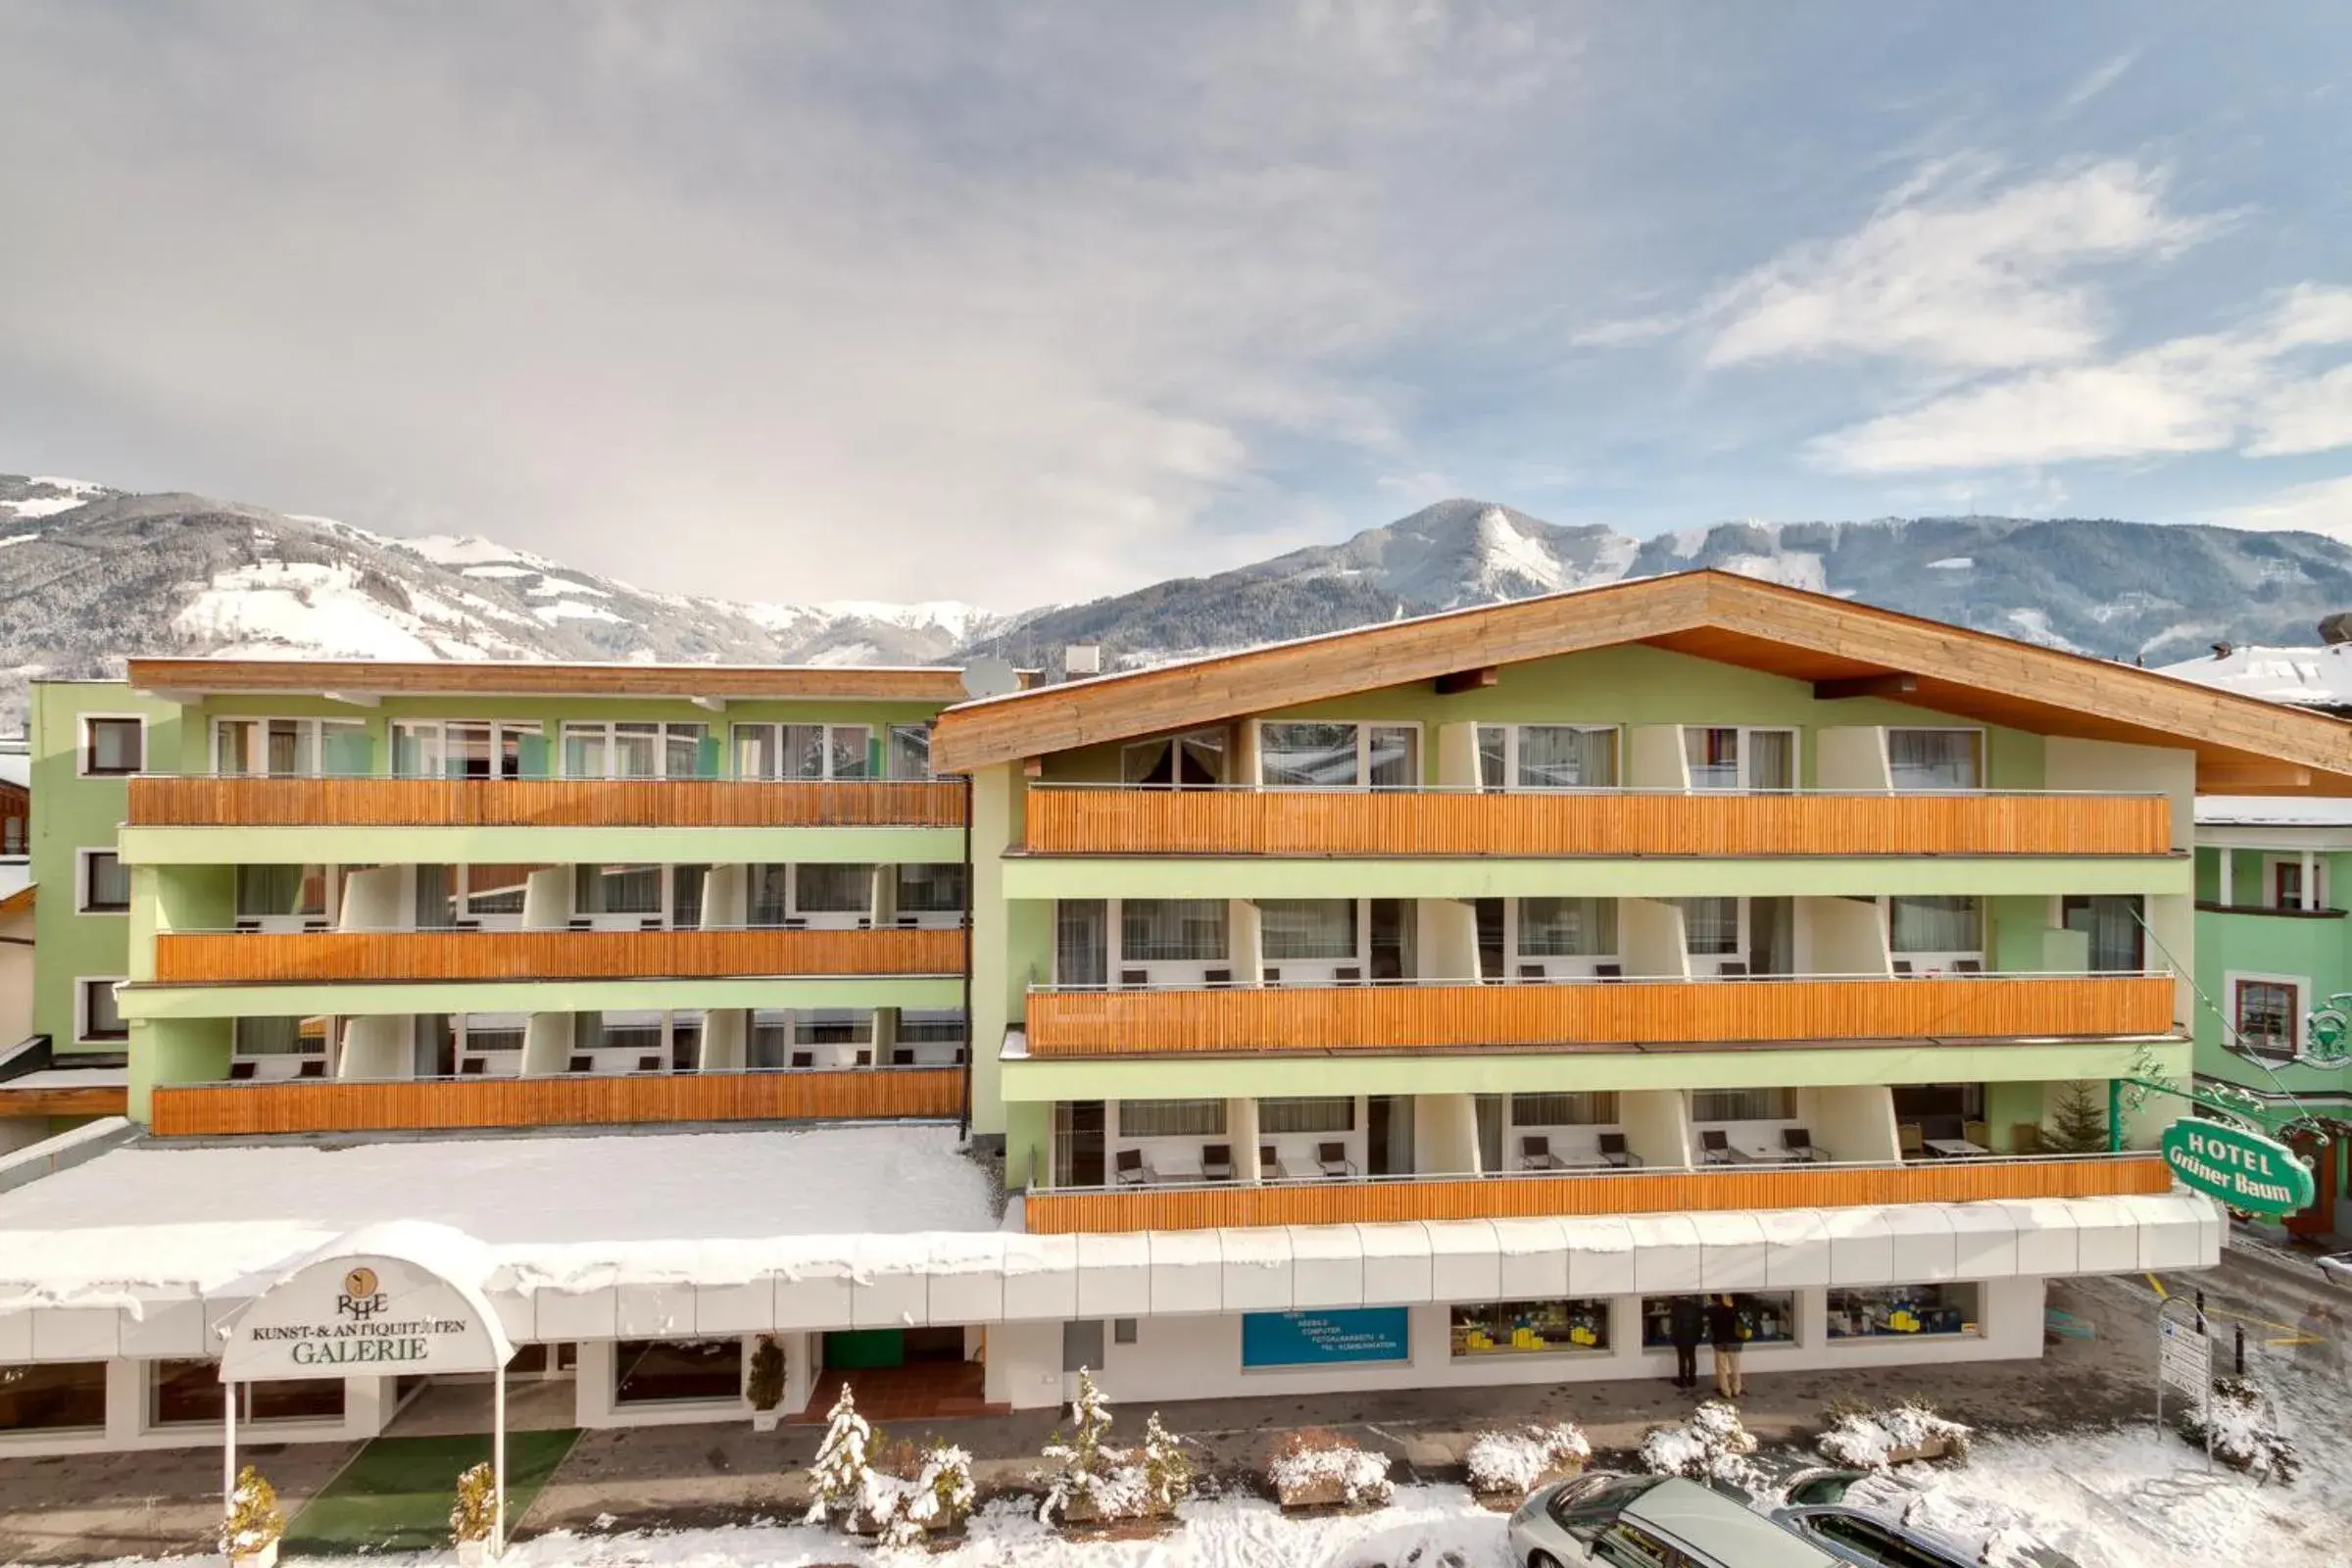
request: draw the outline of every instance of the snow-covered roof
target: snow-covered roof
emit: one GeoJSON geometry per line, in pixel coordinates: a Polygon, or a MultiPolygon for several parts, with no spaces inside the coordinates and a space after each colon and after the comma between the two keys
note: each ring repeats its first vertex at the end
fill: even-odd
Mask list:
{"type": "Polygon", "coordinates": [[[2316,647],[2235,647],[2225,655],[2190,660],[2160,667],[2159,673],[2235,694],[2285,704],[2328,707],[2352,706],[2352,644],[2316,647]]]}
{"type": "Polygon", "coordinates": [[[2308,797],[2203,796],[2194,801],[2194,821],[2200,826],[2352,827],[2352,798],[2308,797]]]}
{"type": "Polygon", "coordinates": [[[42,1091],[66,1089],[122,1088],[128,1085],[128,1068],[122,1066],[92,1067],[54,1066],[0,1080],[0,1096],[19,1091],[42,1091]]]}

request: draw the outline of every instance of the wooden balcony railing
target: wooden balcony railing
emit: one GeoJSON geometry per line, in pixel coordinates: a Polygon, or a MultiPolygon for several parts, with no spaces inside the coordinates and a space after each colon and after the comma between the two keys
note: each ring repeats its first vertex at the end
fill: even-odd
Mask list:
{"type": "Polygon", "coordinates": [[[1250,1185],[1227,1184],[1028,1193],[1024,1200],[1025,1227],[1033,1233],[1054,1234],[1466,1219],[1635,1214],[1698,1210],[1801,1208],[2165,1193],[2174,1185],[2170,1169],[2156,1153],[1895,1164],[1835,1165],[1500,1177],[1442,1176],[1250,1185]]]}
{"type": "Polygon", "coordinates": [[[152,1095],[151,1131],[158,1136],[234,1136],[267,1134],[738,1121],[951,1117],[959,1113],[962,1068],[895,1068],[362,1082],[313,1081],[246,1082],[155,1088],[152,1095]]]}
{"type": "Polygon", "coordinates": [[[963,785],[955,781],[794,781],[530,779],[414,779],[368,777],[264,777],[140,776],[129,779],[129,823],[139,826],[463,826],[722,827],[884,826],[961,827],[965,818],[963,785]]]}
{"type": "Polygon", "coordinates": [[[160,934],[155,941],[155,981],[164,984],[252,984],[367,981],[482,981],[535,979],[674,978],[779,976],[910,976],[961,974],[965,961],[965,936],[959,929],[882,928],[859,930],[751,929],[626,931],[444,931],[160,934]]]}
{"type": "Polygon", "coordinates": [[[1503,1046],[1606,1050],[1632,1045],[1775,1043],[1889,1039],[2161,1035],[2173,1032],[2174,981],[2163,975],[1990,975],[1958,978],[1820,978],[1504,984],[1435,983],[1179,990],[1036,990],[1027,999],[1026,1041],[1031,1056],[1142,1055],[1315,1051],[1401,1051],[1503,1046]]]}
{"type": "Polygon", "coordinates": [[[1446,856],[1458,857],[2026,855],[2054,856],[2165,855],[2174,849],[2170,804],[2160,796],[1966,793],[1738,793],[1368,791],[1152,788],[1041,784],[1026,793],[1026,848],[1033,854],[1083,855],[1446,856]]]}

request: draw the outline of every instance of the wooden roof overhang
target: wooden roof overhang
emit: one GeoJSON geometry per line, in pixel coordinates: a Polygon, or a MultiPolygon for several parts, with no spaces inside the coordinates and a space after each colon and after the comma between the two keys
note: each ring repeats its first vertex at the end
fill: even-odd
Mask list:
{"type": "Polygon", "coordinates": [[[459,662],[296,661],[135,658],[128,662],[128,679],[133,688],[185,701],[218,695],[325,696],[364,702],[389,695],[627,698],[680,698],[704,702],[777,700],[863,700],[953,703],[965,697],[961,670],[947,666],[896,667],[535,662],[519,661],[459,662]]]}
{"type": "Polygon", "coordinates": [[[932,744],[934,767],[958,773],[1107,741],[1150,735],[1426,679],[1451,691],[1492,682],[1502,665],[1636,642],[1816,684],[1821,696],[1880,696],[1940,713],[2053,735],[2195,750],[2200,791],[2352,795],[2352,722],[2196,685],[2151,671],[1707,568],[1396,622],[959,705],[939,715],[932,744]]]}

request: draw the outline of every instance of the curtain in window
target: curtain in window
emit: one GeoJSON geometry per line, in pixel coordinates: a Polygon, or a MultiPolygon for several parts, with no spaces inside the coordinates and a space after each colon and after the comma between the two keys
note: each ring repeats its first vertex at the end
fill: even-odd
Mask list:
{"type": "Polygon", "coordinates": [[[324,914],[324,873],[322,867],[278,864],[240,866],[237,871],[236,914],[248,918],[324,914]]]}
{"type": "Polygon", "coordinates": [[[575,867],[575,912],[579,914],[659,915],[662,912],[661,865],[634,864],[630,865],[580,865],[575,867]]]}
{"type": "Polygon", "coordinates": [[[703,775],[702,759],[708,734],[708,726],[701,723],[672,723],[665,726],[663,736],[663,776],[674,779],[694,778],[703,775]]]}
{"type": "Polygon", "coordinates": [[[1226,903],[1220,900],[1129,900],[1122,903],[1122,961],[1215,961],[1227,958],[1226,903]]]}
{"type": "Polygon", "coordinates": [[[1792,898],[1780,896],[1752,899],[1749,904],[1748,960],[1750,973],[1754,975],[1788,975],[1794,970],[1795,906],[1792,898]]]}
{"type": "Polygon", "coordinates": [[[281,1055],[302,1054],[323,1049],[323,1037],[306,1042],[302,1026],[305,1020],[292,1016],[265,1016],[261,1017],[240,1017],[234,1020],[233,1054],[242,1056],[281,1055]]]}
{"type": "Polygon", "coordinates": [[[1601,788],[1616,786],[1616,736],[1613,730],[1572,726],[1529,725],[1518,729],[1518,787],[1527,789],[1601,788]]]}
{"type": "Polygon", "coordinates": [[[786,1067],[789,1061],[790,1040],[788,1027],[781,1020],[755,1021],[750,1032],[747,1054],[748,1064],[753,1070],[774,1070],[786,1067]]]}
{"type": "Polygon", "coordinates": [[[1691,1098],[1691,1118],[1695,1122],[1792,1120],[1795,1114],[1795,1092],[1788,1088],[1765,1088],[1761,1089],[1694,1091],[1691,1098]]]}
{"type": "Polygon", "coordinates": [[[1054,981],[1061,986],[1102,986],[1107,983],[1107,918],[1105,902],[1098,900],[1062,901],[1056,904],[1054,981]]]}
{"type": "Polygon", "coordinates": [[[1890,781],[1896,790],[1966,790],[1980,787],[1979,733],[1973,730],[1888,729],[1886,735],[1890,781]]]}
{"type": "Polygon", "coordinates": [[[1740,733],[1733,728],[1685,727],[1684,736],[1690,788],[1697,790],[1732,790],[1740,787],[1739,754],[1740,733]]]}
{"type": "Polygon", "coordinates": [[[86,861],[88,886],[85,891],[90,906],[98,908],[126,907],[130,899],[131,877],[129,868],[115,854],[92,854],[86,861]]]}
{"type": "Polygon", "coordinates": [[[861,779],[869,776],[869,727],[862,725],[835,725],[828,728],[828,745],[832,777],[836,779],[861,779]]]}
{"type": "Polygon", "coordinates": [[[1978,953],[1983,947],[1981,905],[1975,898],[1946,896],[1900,896],[1890,899],[1889,948],[1896,953],[1978,953]]]}
{"type": "Polygon", "coordinates": [[[1368,730],[1369,784],[1375,789],[1414,789],[1421,783],[1418,761],[1418,731],[1410,726],[1373,725],[1368,730]]]}
{"type": "Polygon", "coordinates": [[[1280,722],[1260,726],[1260,772],[1265,785],[1281,787],[1355,787],[1359,782],[1356,725],[1349,723],[1280,722]]]}
{"type": "Polygon", "coordinates": [[[1259,1130],[1264,1135],[1335,1135],[1352,1132],[1355,1124],[1355,1101],[1350,1097],[1296,1097],[1263,1099],[1258,1103],[1259,1130]]]}
{"type": "Polygon", "coordinates": [[[1700,898],[1672,901],[1683,910],[1686,933],[1686,953],[1695,956],[1737,956],[1740,952],[1739,899],[1733,898],[1700,898]]]}
{"type": "Polygon", "coordinates": [[[613,726],[611,776],[627,779],[660,777],[662,726],[657,723],[618,723],[613,726]]]}
{"type": "Polygon", "coordinates": [[[1514,1126],[1612,1126],[1618,1121],[1617,1096],[1612,1093],[1547,1093],[1511,1096],[1511,1119],[1514,1126]]]}
{"type": "Polygon", "coordinates": [[[933,863],[929,864],[901,864],[896,869],[896,907],[900,913],[959,913],[963,906],[964,867],[959,863],[933,863]]]}
{"type": "Polygon", "coordinates": [[[782,740],[778,777],[797,779],[819,779],[824,776],[825,753],[825,727],[821,725],[797,724],[781,726],[782,740]]]}
{"type": "Polygon", "coordinates": [[[704,890],[710,867],[706,865],[676,865],[671,871],[673,889],[671,924],[678,929],[700,929],[703,924],[704,890]]]}
{"type": "Polygon", "coordinates": [[[1226,1102],[1222,1100],[1130,1100],[1117,1102],[1117,1124],[1122,1138],[1180,1137],[1222,1137],[1226,1130],[1226,1102]]]}
{"type": "Polygon", "coordinates": [[[802,913],[866,913],[870,912],[874,870],[870,864],[803,863],[796,867],[796,909],[802,913]]]}
{"type": "Polygon", "coordinates": [[[919,780],[930,778],[930,735],[927,725],[892,725],[888,732],[888,776],[893,779],[919,780]]]}
{"type": "Polygon", "coordinates": [[[780,863],[758,863],[748,867],[748,924],[759,927],[782,926],[788,914],[788,866],[780,863]]]}
{"type": "Polygon", "coordinates": [[[764,724],[739,724],[734,725],[732,733],[734,752],[733,774],[737,779],[769,779],[777,776],[778,753],[775,726],[764,724]]]}
{"type": "Polygon", "coordinates": [[[901,1043],[962,1043],[966,1037],[966,1026],[961,1008],[949,1009],[901,1010],[896,1037],[901,1043]]]}
{"type": "Polygon", "coordinates": [[[1531,898],[1520,902],[1520,952],[1525,956],[1613,956],[1618,953],[1617,908],[1615,900],[1584,898],[1531,898]]]}
{"type": "Polygon", "coordinates": [[[1267,960],[1302,959],[1349,959],[1357,956],[1356,910],[1353,901],[1341,899],[1268,900],[1258,902],[1262,952],[1267,960]]]}
{"type": "Polygon", "coordinates": [[[446,929],[454,926],[457,916],[455,867],[436,864],[419,864],[416,869],[414,922],[418,929],[446,929]]]}
{"type": "Polygon", "coordinates": [[[1507,755],[1508,732],[1507,727],[1495,725],[1480,725],[1476,732],[1481,789],[1492,792],[1504,790],[1509,781],[1507,755]]]}
{"type": "Polygon", "coordinates": [[[796,1014],[795,1029],[797,1043],[804,1045],[838,1044],[870,1044],[873,1037],[873,1015],[870,1011],[819,1010],[796,1014]]]}
{"type": "Polygon", "coordinates": [[[566,777],[596,779],[612,777],[608,740],[604,725],[565,725],[562,735],[564,772],[566,777]]]}
{"type": "Polygon", "coordinates": [[[2143,967],[2142,932],[2137,917],[2140,906],[2138,895],[2069,898],[2065,907],[2065,922],[2070,929],[2085,932],[2089,938],[2089,968],[2095,972],[2136,972],[2143,967]]]}
{"type": "Polygon", "coordinates": [[[1793,790],[1796,784],[1795,769],[1795,738],[1793,732],[1783,730],[1758,730],[1748,732],[1747,788],[1755,790],[1793,790]]]}

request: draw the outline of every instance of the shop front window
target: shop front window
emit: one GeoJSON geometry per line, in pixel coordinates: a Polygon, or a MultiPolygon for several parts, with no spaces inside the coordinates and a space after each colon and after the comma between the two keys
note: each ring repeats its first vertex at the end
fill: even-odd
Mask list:
{"type": "MultiPolygon", "coordinates": [[[[1796,1344],[1796,1295],[1792,1292],[1772,1293],[1739,1293],[1734,1298],[1745,1347],[1796,1344]]],[[[1673,1296],[1643,1297],[1642,1304],[1642,1344],[1645,1348],[1669,1348],[1673,1296]]],[[[1700,1297],[1702,1303],[1713,1298],[1700,1297]]]]}
{"type": "MultiPolygon", "coordinates": [[[[209,1360],[165,1360],[151,1363],[150,1424],[158,1427],[189,1425],[217,1426],[222,1419],[224,1387],[220,1378],[220,1362],[209,1360]]],[[[277,1420],[342,1420],[347,1387],[342,1378],[273,1380],[240,1384],[239,1423],[277,1420]]]]}
{"type": "Polygon", "coordinates": [[[622,1341],[615,1346],[615,1405],[692,1402],[732,1401],[740,1397],[743,1381],[742,1345],[740,1338],[683,1341],[622,1341]]]}
{"type": "Polygon", "coordinates": [[[0,1365],[0,1434],[102,1430],[106,1423],[107,1362],[102,1361],[0,1365]]]}
{"type": "Polygon", "coordinates": [[[1921,1284],[1829,1291],[1828,1296],[1828,1335],[1833,1340],[1972,1336],[1981,1333],[1981,1292],[1975,1284],[1921,1284]]]}
{"type": "Polygon", "coordinates": [[[1450,1336],[1452,1357],[1457,1360],[1488,1356],[1608,1349],[1609,1342],[1608,1301],[1598,1298],[1538,1300],[1455,1305],[1451,1309],[1450,1336]]]}

